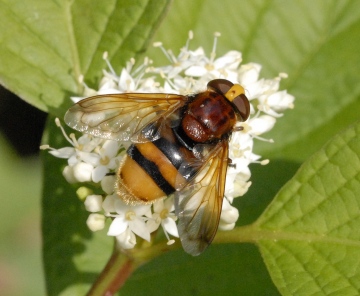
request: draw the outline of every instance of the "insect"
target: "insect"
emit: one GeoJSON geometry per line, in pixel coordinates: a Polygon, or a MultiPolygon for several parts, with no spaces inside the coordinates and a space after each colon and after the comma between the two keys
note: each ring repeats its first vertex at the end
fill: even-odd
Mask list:
{"type": "Polygon", "coordinates": [[[249,117],[250,105],[242,86],[223,79],[216,79],[209,82],[205,91],[196,94],[186,95],[156,93],[130,93],[102,95],[87,98],[72,106],[65,115],[66,124],[79,131],[107,139],[131,143],[117,172],[116,194],[128,204],[148,204],[175,193],[175,212],[178,217],[178,229],[181,242],[185,251],[194,256],[201,254],[212,241],[218,229],[224,194],[227,167],[232,161],[228,159],[229,141],[232,132],[237,129],[235,123],[244,121],[249,117]]]}

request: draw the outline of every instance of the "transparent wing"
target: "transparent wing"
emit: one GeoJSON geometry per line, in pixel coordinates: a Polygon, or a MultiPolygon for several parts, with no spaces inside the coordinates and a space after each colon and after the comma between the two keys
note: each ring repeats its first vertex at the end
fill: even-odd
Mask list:
{"type": "MultiPolygon", "coordinates": [[[[155,94],[129,93],[121,94],[99,95],[82,100],[70,108],[65,115],[64,119],[67,125],[74,129],[94,136],[112,140],[140,142],[145,141],[141,131],[150,124],[157,122],[159,119],[167,117],[184,104],[187,99],[186,96],[159,93],[155,94]]],[[[158,131],[154,132],[154,129],[150,129],[153,133],[147,135],[147,141],[156,139],[159,135],[158,131]]]]}
{"type": "Polygon", "coordinates": [[[198,172],[183,189],[181,189],[175,193],[175,210],[179,219],[178,226],[178,230],[183,247],[186,252],[194,256],[198,255],[203,252],[212,241],[217,231],[222,208],[222,203],[224,194],[225,182],[228,160],[228,142],[225,140],[216,145],[214,149],[210,151],[198,172]]]}

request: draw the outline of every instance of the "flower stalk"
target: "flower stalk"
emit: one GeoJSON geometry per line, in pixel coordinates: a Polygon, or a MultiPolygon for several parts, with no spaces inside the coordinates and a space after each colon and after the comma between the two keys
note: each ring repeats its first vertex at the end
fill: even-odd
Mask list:
{"type": "Polygon", "coordinates": [[[87,294],[87,296],[95,296],[104,295],[109,296],[113,295],[118,291],[119,291],[126,281],[131,275],[135,269],[135,262],[119,250],[115,248],[113,253],[108,262],[106,266],[87,294]]]}
{"type": "Polygon", "coordinates": [[[104,295],[109,296],[113,295],[123,287],[127,280],[137,268],[149,261],[171,250],[174,250],[181,247],[180,241],[176,241],[174,244],[168,245],[161,242],[152,245],[144,243],[141,247],[137,247],[130,250],[121,250],[116,247],[116,241],[115,243],[115,247],[111,256],[105,267],[87,294],[87,296],[95,296],[104,295]]]}

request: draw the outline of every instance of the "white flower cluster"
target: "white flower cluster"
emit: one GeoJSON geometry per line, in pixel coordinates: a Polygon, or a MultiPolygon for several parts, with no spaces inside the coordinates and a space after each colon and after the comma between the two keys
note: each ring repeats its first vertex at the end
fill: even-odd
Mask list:
{"type": "MultiPolygon", "coordinates": [[[[260,135],[272,129],[278,117],[282,116],[283,111],[293,107],[294,97],[279,89],[280,79],[286,77],[284,73],[272,79],[259,79],[261,66],[253,63],[241,64],[242,59],[240,51],[231,51],[220,57],[216,58],[216,45],[219,34],[215,34],[213,49],[209,58],[201,47],[193,51],[189,49],[189,43],[192,38],[191,31],[186,45],[177,57],[170,51],[166,51],[160,43],[153,44],[161,49],[170,61],[170,65],[163,67],[152,67],[152,61],[146,58],[141,66],[135,69],[135,60],[130,60],[118,76],[112,68],[105,53],[104,58],[108,65],[110,71],[104,71],[99,90],[95,91],[86,87],[85,96],[100,94],[131,92],[160,92],[184,94],[194,93],[205,90],[208,82],[213,79],[223,78],[242,85],[251,104],[251,116],[247,121],[238,124],[243,127],[241,131],[234,132],[231,138],[229,156],[232,160],[232,164],[228,169],[226,181],[225,195],[219,229],[224,230],[233,229],[239,216],[238,210],[231,205],[235,197],[244,195],[251,184],[249,164],[255,162],[266,164],[267,160],[259,161],[260,157],[252,152],[255,138],[260,139],[260,135]]],[[[93,232],[104,228],[106,217],[110,217],[112,221],[108,231],[108,236],[115,236],[120,247],[126,249],[133,248],[136,243],[136,235],[147,241],[151,241],[151,234],[156,232],[161,224],[169,244],[174,241],[168,236],[178,237],[173,195],[150,205],[131,206],[126,204],[114,193],[115,173],[120,161],[126,150],[126,143],[122,143],[93,137],[89,135],[83,135],[77,140],[73,134],[67,136],[59,121],[55,121],[72,147],[55,149],[45,145],[40,148],[51,150],[51,154],[57,157],[68,159],[68,164],[62,173],[69,183],[82,182],[92,182],[101,185],[102,194],[86,194],[85,207],[91,213],[87,221],[87,225],[93,232]]],[[[76,102],[81,98],[72,98],[76,102]]]]}

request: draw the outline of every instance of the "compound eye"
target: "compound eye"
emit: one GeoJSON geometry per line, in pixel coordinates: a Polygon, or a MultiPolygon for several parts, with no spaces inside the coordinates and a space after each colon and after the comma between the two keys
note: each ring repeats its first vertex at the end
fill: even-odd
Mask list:
{"type": "Polygon", "coordinates": [[[233,83],[225,79],[216,79],[209,81],[207,85],[208,89],[210,89],[218,93],[223,94],[227,93],[229,89],[233,86],[233,83]]]}
{"type": "Polygon", "coordinates": [[[243,121],[246,121],[248,118],[250,114],[250,105],[249,101],[245,95],[246,94],[241,94],[235,98],[232,102],[236,107],[241,116],[243,121]]]}

